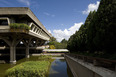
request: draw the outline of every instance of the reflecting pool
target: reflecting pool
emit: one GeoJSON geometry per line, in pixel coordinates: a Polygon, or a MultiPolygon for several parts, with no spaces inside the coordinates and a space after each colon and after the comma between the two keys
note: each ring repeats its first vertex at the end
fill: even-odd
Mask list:
{"type": "MultiPolygon", "coordinates": [[[[64,60],[66,59],[54,59],[52,63],[51,64],[49,71],[48,77],[73,77],[71,72],[68,66],[67,65],[66,61],[64,60]]],[[[0,64],[0,77],[5,77],[5,71],[10,68],[14,66],[16,66],[13,64],[5,63],[7,64],[0,64]]],[[[29,59],[25,58],[24,58],[20,60],[18,60],[16,65],[22,63],[22,62],[29,61],[39,61],[38,57],[30,57],[29,59]]]]}

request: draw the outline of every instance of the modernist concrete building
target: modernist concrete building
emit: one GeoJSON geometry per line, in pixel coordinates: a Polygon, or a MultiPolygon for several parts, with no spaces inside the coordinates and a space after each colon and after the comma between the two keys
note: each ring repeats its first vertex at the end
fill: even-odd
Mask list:
{"type": "Polygon", "coordinates": [[[4,40],[8,45],[10,49],[10,61],[11,63],[16,62],[16,48],[17,44],[21,42],[22,41],[26,47],[26,57],[29,57],[29,49],[30,45],[34,47],[40,46],[44,44],[45,42],[46,41],[50,39],[51,36],[52,38],[52,36],[46,29],[34,14],[28,7],[1,7],[0,10],[0,39],[4,40]],[[10,26],[11,23],[23,23],[28,25],[31,29],[28,31],[16,29],[14,30],[11,29],[10,26]],[[32,43],[35,42],[35,44],[32,43]]]}

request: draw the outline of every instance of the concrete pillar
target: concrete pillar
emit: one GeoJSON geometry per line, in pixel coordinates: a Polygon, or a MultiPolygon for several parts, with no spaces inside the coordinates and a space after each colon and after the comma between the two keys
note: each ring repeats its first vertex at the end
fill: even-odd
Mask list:
{"type": "Polygon", "coordinates": [[[10,46],[10,63],[11,63],[15,64],[16,62],[16,46],[10,46]]]}
{"type": "Polygon", "coordinates": [[[30,57],[29,52],[29,46],[31,42],[31,39],[33,38],[31,38],[25,41],[23,39],[23,42],[26,47],[26,53],[25,57],[28,58],[30,57]]]}
{"type": "Polygon", "coordinates": [[[29,55],[29,46],[26,46],[26,58],[27,58],[31,57],[29,55]]]}
{"type": "Polygon", "coordinates": [[[8,38],[0,37],[9,45],[10,49],[10,63],[11,63],[15,64],[16,62],[16,45],[23,39],[20,37],[15,36],[11,35],[13,36],[9,38],[8,36],[8,38]]]}

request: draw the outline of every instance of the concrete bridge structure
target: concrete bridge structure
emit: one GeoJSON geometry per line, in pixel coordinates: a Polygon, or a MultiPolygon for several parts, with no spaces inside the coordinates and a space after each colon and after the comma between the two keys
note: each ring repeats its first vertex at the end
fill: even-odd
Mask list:
{"type": "Polygon", "coordinates": [[[45,42],[46,41],[50,39],[51,36],[52,38],[52,36],[46,29],[34,14],[28,7],[1,7],[0,10],[0,40],[4,41],[5,43],[6,41],[7,47],[11,48],[10,49],[10,62],[12,63],[16,62],[16,46],[22,42],[25,45],[26,49],[26,57],[29,58],[29,47],[37,47],[43,45],[45,42]],[[30,28],[31,29],[27,31],[23,29],[11,29],[10,26],[11,23],[22,23],[27,24],[30,28]]]}

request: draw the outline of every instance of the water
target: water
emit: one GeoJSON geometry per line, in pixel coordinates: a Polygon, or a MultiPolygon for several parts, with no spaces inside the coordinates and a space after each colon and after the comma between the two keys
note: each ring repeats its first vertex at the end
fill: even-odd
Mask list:
{"type": "MultiPolygon", "coordinates": [[[[73,77],[71,72],[69,68],[66,63],[65,59],[63,59],[57,58],[59,59],[54,59],[52,63],[51,64],[51,68],[50,66],[48,77],[73,77]]],[[[5,75],[5,71],[10,68],[16,65],[11,64],[5,63],[7,64],[0,64],[0,77],[4,77],[5,75]]],[[[25,58],[18,61],[17,62],[16,66],[18,64],[19,64],[26,61],[38,61],[39,60],[38,57],[30,57],[29,59],[25,58]]]]}
{"type": "Polygon", "coordinates": [[[72,72],[67,72],[68,70],[71,71],[70,70],[67,66],[66,61],[63,59],[57,59],[53,61],[51,65],[51,67],[49,73],[49,77],[74,77],[69,75],[67,74],[72,72]]]}

